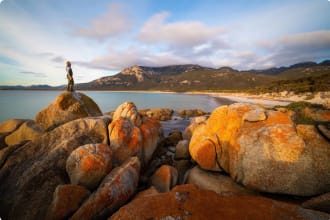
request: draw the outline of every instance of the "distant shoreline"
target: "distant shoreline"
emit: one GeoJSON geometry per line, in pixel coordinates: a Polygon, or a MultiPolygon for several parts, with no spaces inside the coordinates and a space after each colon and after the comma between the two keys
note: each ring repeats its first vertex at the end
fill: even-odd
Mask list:
{"type": "MultiPolygon", "coordinates": [[[[267,107],[272,107],[278,105],[287,105],[293,102],[304,101],[323,105],[330,108],[330,91],[322,92],[318,92],[312,95],[310,94],[289,94],[289,92],[284,92],[272,94],[267,93],[263,94],[256,95],[248,93],[240,92],[209,92],[205,91],[185,92],[166,91],[154,90],[75,90],[81,92],[109,92],[116,93],[123,92],[128,93],[132,92],[139,93],[148,93],[171,94],[179,94],[202,95],[206,95],[215,98],[223,105],[227,105],[238,102],[254,104],[259,104],[263,105],[267,107]]],[[[64,89],[8,89],[0,89],[2,91],[67,91],[64,89]]]]}

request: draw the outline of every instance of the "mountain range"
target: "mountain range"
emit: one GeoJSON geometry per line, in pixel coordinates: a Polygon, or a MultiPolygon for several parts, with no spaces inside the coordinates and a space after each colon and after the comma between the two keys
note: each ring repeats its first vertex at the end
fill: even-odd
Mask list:
{"type": "MultiPolygon", "coordinates": [[[[268,92],[271,87],[271,91],[281,88],[288,90],[292,87],[300,92],[317,91],[330,91],[330,59],[319,63],[311,62],[307,62],[299,63],[286,67],[273,68],[261,70],[247,70],[241,71],[228,67],[214,68],[210,68],[192,64],[182,65],[175,65],[159,67],[134,66],[126,68],[114,75],[100,78],[87,83],[75,84],[76,90],[147,90],[170,91],[182,92],[191,91],[227,91],[225,90],[238,91],[247,90],[251,91],[255,90],[268,92]]],[[[19,86],[15,87],[9,86],[0,86],[0,89],[62,89],[66,86],[51,87],[47,85],[38,85],[36,86],[25,87],[19,86]]]]}

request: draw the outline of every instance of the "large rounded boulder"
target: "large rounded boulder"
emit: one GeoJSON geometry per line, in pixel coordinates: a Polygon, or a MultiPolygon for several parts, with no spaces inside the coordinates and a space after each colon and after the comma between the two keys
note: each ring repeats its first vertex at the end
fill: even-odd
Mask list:
{"type": "Polygon", "coordinates": [[[98,106],[91,98],[86,95],[82,93],[76,92],[65,92],[61,94],[57,98],[44,109],[37,114],[34,120],[41,125],[45,130],[50,130],[60,125],[73,120],[80,118],[88,117],[93,116],[101,116],[102,112],[98,106]]]}
{"type": "Polygon", "coordinates": [[[237,103],[229,106],[223,106],[215,109],[208,120],[203,124],[196,128],[192,136],[189,148],[190,153],[192,157],[203,169],[216,171],[225,170],[236,181],[252,189],[266,192],[287,194],[305,196],[309,196],[327,192],[330,187],[330,143],[311,125],[296,125],[291,119],[290,114],[283,112],[265,109],[261,106],[242,104],[237,103]]]}
{"type": "Polygon", "coordinates": [[[150,160],[163,134],[162,127],[159,121],[155,119],[140,115],[134,103],[130,102],[125,102],[119,106],[115,111],[112,122],[108,126],[110,145],[114,153],[114,165],[116,166],[120,164],[125,161],[128,157],[137,156],[140,160],[144,167],[150,160]]]}
{"type": "Polygon", "coordinates": [[[143,142],[141,132],[139,128],[135,126],[131,120],[127,118],[120,117],[117,119],[113,120],[111,124],[108,126],[110,143],[112,149],[114,153],[114,161],[115,165],[119,165],[123,162],[128,158],[132,156],[137,156],[142,157],[142,146],[143,142]]]}
{"type": "Polygon", "coordinates": [[[72,152],[68,158],[66,162],[66,170],[69,175],[72,184],[81,185],[89,189],[94,189],[105,176],[111,171],[112,165],[112,152],[109,146],[105,144],[88,144],[79,147],[72,152]]]}
{"type": "Polygon", "coordinates": [[[118,106],[113,115],[113,120],[116,120],[121,117],[130,119],[134,124],[134,125],[139,127],[140,126],[142,122],[141,117],[136,106],[133,102],[125,102],[118,106]]]}

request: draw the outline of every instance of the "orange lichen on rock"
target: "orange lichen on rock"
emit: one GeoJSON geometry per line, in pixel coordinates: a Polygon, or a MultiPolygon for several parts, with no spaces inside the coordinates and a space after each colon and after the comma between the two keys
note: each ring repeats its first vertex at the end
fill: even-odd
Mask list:
{"type": "Polygon", "coordinates": [[[308,129],[301,125],[297,126],[292,120],[292,114],[287,111],[280,111],[268,110],[259,106],[242,104],[235,104],[228,106],[217,107],[206,122],[198,126],[194,131],[189,146],[189,151],[193,159],[204,169],[213,171],[222,169],[228,173],[236,181],[255,190],[276,193],[281,193],[305,196],[314,195],[325,192],[330,183],[330,162],[330,143],[315,129],[308,129]]]}
{"type": "Polygon", "coordinates": [[[134,194],[137,187],[140,173],[140,160],[136,157],[132,157],[125,162],[119,167],[117,167],[110,172],[103,180],[96,191],[86,200],[74,214],[70,219],[72,220],[91,219],[103,219],[107,217],[113,213],[117,209],[126,203],[130,198],[134,194]]]}
{"type": "Polygon", "coordinates": [[[49,208],[46,219],[53,220],[59,220],[67,218],[75,211],[77,210],[84,200],[85,199],[90,195],[89,191],[83,187],[78,185],[60,185],[58,186],[57,186],[53,196],[53,200],[49,208]]]}
{"type": "Polygon", "coordinates": [[[298,206],[257,196],[221,196],[212,191],[200,189],[193,185],[181,185],[176,187],[170,192],[155,194],[137,198],[117,211],[114,215],[111,216],[110,220],[129,219],[134,219],[138,220],[147,219],[208,219],[251,219],[255,220],[272,219],[276,220],[289,219],[310,219],[311,216],[316,216],[313,213],[298,206]]]}
{"type": "Polygon", "coordinates": [[[143,141],[140,129],[134,125],[134,124],[129,118],[120,117],[113,121],[109,126],[109,131],[110,145],[114,152],[114,162],[117,166],[128,158],[132,156],[136,156],[138,155],[141,159],[143,141]]]}
{"type": "Polygon", "coordinates": [[[72,184],[77,184],[82,185],[90,189],[95,188],[102,178],[110,172],[112,168],[112,152],[109,146],[105,144],[88,144],[80,147],[73,151],[68,158],[66,164],[66,169],[69,175],[72,184]]]}
{"type": "Polygon", "coordinates": [[[146,165],[150,160],[153,154],[156,149],[161,137],[161,125],[159,121],[151,118],[145,117],[143,117],[142,123],[140,127],[139,126],[140,129],[143,141],[143,145],[142,146],[144,155],[143,156],[143,164],[146,165]]]}

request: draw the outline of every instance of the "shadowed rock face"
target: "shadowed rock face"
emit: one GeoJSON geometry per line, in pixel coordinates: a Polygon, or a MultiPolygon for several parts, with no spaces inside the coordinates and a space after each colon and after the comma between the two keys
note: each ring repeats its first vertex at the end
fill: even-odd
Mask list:
{"type": "Polygon", "coordinates": [[[234,105],[220,107],[213,111],[209,119],[195,129],[189,147],[190,153],[193,159],[204,169],[217,171],[222,169],[229,173],[234,180],[250,188],[260,191],[306,196],[314,195],[326,192],[330,187],[330,144],[313,126],[303,125],[296,126],[292,121],[288,113],[263,109],[259,106],[240,104],[232,104],[234,105]]]}
{"type": "Polygon", "coordinates": [[[176,185],[178,177],[178,173],[176,169],[176,168],[173,167],[168,165],[162,165],[154,174],[151,178],[150,181],[151,181],[151,185],[155,187],[159,192],[166,192],[176,185]]]}
{"type": "Polygon", "coordinates": [[[221,195],[227,196],[232,195],[251,195],[256,194],[256,193],[245,188],[237,183],[229,177],[217,172],[211,172],[203,170],[197,166],[195,167],[189,171],[189,174],[187,179],[187,183],[194,184],[203,189],[211,190],[221,195]]]}
{"type": "Polygon", "coordinates": [[[90,191],[83,187],[78,185],[72,185],[66,184],[68,185],[61,185],[57,186],[54,192],[53,196],[53,200],[48,210],[46,218],[48,220],[56,220],[67,219],[72,213],[76,211],[84,200],[90,195],[90,191]]]}
{"type": "Polygon", "coordinates": [[[80,118],[97,116],[101,116],[102,113],[98,106],[92,99],[85,95],[81,93],[75,92],[65,92],[60,94],[57,98],[44,109],[37,114],[34,120],[41,125],[45,130],[50,130],[60,125],[73,120],[80,118]]]}
{"type": "Polygon", "coordinates": [[[69,183],[68,177],[65,170],[67,158],[73,150],[82,145],[92,143],[108,143],[107,122],[102,119],[94,118],[87,118],[85,119],[79,119],[65,124],[43,135],[37,139],[29,142],[22,146],[18,146],[13,152],[7,154],[3,164],[0,168],[0,216],[4,219],[44,219],[48,207],[51,202],[54,191],[57,185],[69,183]]]}
{"type": "Polygon", "coordinates": [[[134,219],[138,220],[147,219],[249,219],[253,220],[264,219],[272,219],[276,220],[289,219],[311,219],[316,218],[325,219],[327,218],[321,218],[313,213],[298,206],[276,201],[258,196],[221,196],[212,191],[200,189],[193,185],[182,185],[174,188],[171,192],[159,193],[149,190],[149,193],[142,194],[128,204],[124,206],[111,217],[110,220],[129,219],[134,219]]]}

